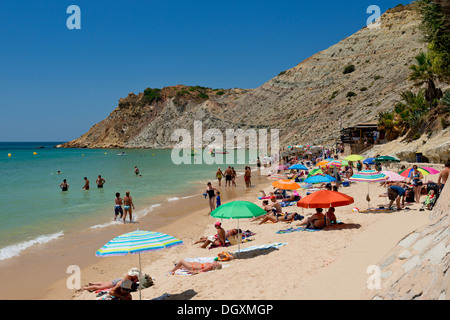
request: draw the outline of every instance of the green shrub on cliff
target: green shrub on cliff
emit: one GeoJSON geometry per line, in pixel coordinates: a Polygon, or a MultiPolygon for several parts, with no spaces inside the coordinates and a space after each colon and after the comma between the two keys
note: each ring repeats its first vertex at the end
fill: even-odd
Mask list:
{"type": "Polygon", "coordinates": [[[152,88],[148,88],[144,90],[144,95],[143,99],[146,103],[150,103],[154,101],[158,101],[160,99],[160,95],[161,89],[157,88],[153,89],[152,88]]]}

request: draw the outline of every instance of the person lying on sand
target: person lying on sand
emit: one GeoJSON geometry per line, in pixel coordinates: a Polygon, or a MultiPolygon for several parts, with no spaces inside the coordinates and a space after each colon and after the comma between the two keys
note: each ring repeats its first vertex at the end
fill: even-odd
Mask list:
{"type": "Polygon", "coordinates": [[[82,288],[82,291],[86,290],[91,292],[94,291],[107,289],[111,288],[108,293],[108,294],[117,298],[127,300],[131,300],[131,296],[130,292],[137,289],[138,286],[137,283],[139,281],[139,277],[140,271],[136,268],[132,268],[125,277],[115,279],[111,281],[101,282],[97,282],[89,283],[89,285],[82,288]]]}
{"type": "Polygon", "coordinates": [[[294,220],[299,220],[303,219],[303,217],[297,213],[290,213],[292,214],[287,213],[285,214],[281,214],[265,215],[259,224],[261,225],[262,224],[268,221],[270,221],[274,223],[283,222],[284,222],[288,223],[293,221],[294,220]]]}
{"type": "Polygon", "coordinates": [[[179,269],[184,269],[188,271],[189,273],[193,274],[197,274],[203,272],[207,272],[213,270],[221,269],[222,267],[221,263],[216,262],[210,263],[188,262],[182,259],[176,265],[168,274],[171,275],[175,274],[175,271],[179,269]]]}

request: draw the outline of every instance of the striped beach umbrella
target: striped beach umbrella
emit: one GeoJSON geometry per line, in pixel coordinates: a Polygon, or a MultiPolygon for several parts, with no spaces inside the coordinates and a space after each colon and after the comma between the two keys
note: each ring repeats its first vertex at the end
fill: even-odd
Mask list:
{"type": "Polygon", "coordinates": [[[360,182],[364,182],[368,183],[368,193],[366,199],[368,202],[370,208],[370,200],[369,193],[370,183],[381,182],[388,180],[388,177],[384,174],[382,172],[378,172],[374,170],[363,170],[353,175],[348,179],[351,181],[360,182]]]}
{"type": "MultiPolygon", "coordinates": [[[[417,170],[422,173],[423,176],[439,173],[440,172],[435,169],[431,170],[429,170],[433,168],[423,167],[418,167],[417,170]],[[434,173],[431,173],[432,172],[434,173]]],[[[410,178],[414,170],[413,168],[408,168],[410,169],[405,169],[399,172],[400,175],[406,178],[410,178]]]]}
{"type": "MultiPolygon", "coordinates": [[[[166,234],[156,232],[136,230],[135,231],[120,235],[111,240],[103,246],[96,252],[96,256],[100,257],[117,256],[132,254],[139,254],[139,269],[141,272],[141,259],[140,254],[145,252],[161,250],[183,244],[183,241],[166,234]]],[[[141,299],[141,291],[139,293],[141,299]]]]}

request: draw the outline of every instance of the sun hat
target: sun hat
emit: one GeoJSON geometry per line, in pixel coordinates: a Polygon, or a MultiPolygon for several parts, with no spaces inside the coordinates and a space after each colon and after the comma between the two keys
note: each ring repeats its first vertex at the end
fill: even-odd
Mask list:
{"type": "Polygon", "coordinates": [[[128,273],[129,276],[138,276],[139,278],[140,274],[140,270],[137,268],[133,268],[129,270],[128,273]]]}
{"type": "Polygon", "coordinates": [[[217,222],[216,221],[215,226],[221,226],[221,222],[217,222]]]}

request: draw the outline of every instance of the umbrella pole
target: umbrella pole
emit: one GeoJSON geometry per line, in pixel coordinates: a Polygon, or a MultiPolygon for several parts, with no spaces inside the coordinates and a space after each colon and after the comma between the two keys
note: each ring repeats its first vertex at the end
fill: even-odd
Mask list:
{"type": "Polygon", "coordinates": [[[237,240],[238,244],[238,257],[240,254],[240,248],[239,233],[239,229],[240,231],[239,224],[239,218],[238,220],[238,236],[237,240]]]}
{"type": "Polygon", "coordinates": [[[141,256],[139,252],[139,299],[142,300],[141,295],[141,282],[140,284],[141,279],[141,275],[142,271],[141,266],[141,256]]]}

